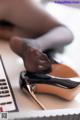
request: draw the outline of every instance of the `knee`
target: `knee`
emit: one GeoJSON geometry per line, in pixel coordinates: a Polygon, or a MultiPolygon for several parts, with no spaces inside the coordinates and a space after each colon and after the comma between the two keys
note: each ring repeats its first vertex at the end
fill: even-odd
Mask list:
{"type": "Polygon", "coordinates": [[[74,36],[71,30],[67,28],[66,27],[67,31],[67,41],[66,39],[67,44],[69,44],[73,42],[74,38],[74,36]]]}
{"type": "Polygon", "coordinates": [[[71,30],[65,26],[61,25],[59,28],[60,33],[59,31],[59,37],[61,41],[60,41],[62,46],[68,45],[68,44],[72,43],[72,42],[74,38],[73,34],[71,30]]]}

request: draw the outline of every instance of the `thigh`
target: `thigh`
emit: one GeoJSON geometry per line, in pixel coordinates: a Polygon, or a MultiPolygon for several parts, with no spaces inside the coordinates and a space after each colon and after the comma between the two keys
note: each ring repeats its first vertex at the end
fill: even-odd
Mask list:
{"type": "Polygon", "coordinates": [[[34,34],[39,33],[40,35],[46,32],[56,26],[60,24],[60,23],[48,13],[43,8],[39,3],[34,0],[7,0],[10,1],[9,4],[8,10],[9,12],[7,16],[6,15],[6,20],[11,22],[15,24],[17,26],[21,27],[30,31],[34,33],[34,34]]]}

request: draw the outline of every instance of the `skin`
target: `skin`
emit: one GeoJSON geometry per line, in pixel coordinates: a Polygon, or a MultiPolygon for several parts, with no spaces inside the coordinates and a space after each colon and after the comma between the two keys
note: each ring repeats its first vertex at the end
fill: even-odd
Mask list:
{"type": "Polygon", "coordinates": [[[32,72],[43,73],[52,71],[51,70],[51,63],[49,59],[46,54],[45,54],[40,50],[36,47],[33,47],[32,43],[31,45],[27,43],[27,40],[36,40],[41,36],[48,32],[48,31],[61,25],[57,20],[48,13],[45,10],[36,0],[0,0],[0,20],[2,20],[10,22],[12,25],[8,27],[4,26],[5,27],[0,26],[0,37],[9,40],[10,46],[15,53],[19,55],[23,59],[24,63],[24,65],[27,71],[32,72]],[[24,39],[25,38],[27,39],[24,39]]]}
{"type": "Polygon", "coordinates": [[[44,34],[50,30],[51,29],[55,27],[60,25],[60,23],[51,16],[50,17],[50,13],[49,15],[41,5],[36,2],[35,1],[35,0],[8,0],[7,1],[5,0],[1,1],[3,0],[0,0],[1,4],[0,2],[0,9],[1,13],[0,16],[0,20],[5,20],[10,22],[14,24],[15,26],[15,28],[13,28],[13,31],[23,31],[26,35],[26,37],[34,38],[35,36],[35,38],[40,36],[44,34]]]}

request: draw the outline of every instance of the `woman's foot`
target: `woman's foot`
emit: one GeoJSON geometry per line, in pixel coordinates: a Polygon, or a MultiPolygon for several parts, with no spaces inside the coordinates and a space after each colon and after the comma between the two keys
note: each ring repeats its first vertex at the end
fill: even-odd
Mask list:
{"type": "MultiPolygon", "coordinates": [[[[51,71],[51,63],[46,54],[43,53],[35,47],[35,49],[32,45],[33,44],[30,45],[29,43],[28,45],[27,39],[23,39],[18,37],[15,37],[11,39],[10,44],[11,47],[14,52],[20,56],[21,56],[24,62],[24,65],[26,69],[28,72],[39,73],[47,73],[51,71]]],[[[31,41],[29,42],[31,43],[31,41]]]]}

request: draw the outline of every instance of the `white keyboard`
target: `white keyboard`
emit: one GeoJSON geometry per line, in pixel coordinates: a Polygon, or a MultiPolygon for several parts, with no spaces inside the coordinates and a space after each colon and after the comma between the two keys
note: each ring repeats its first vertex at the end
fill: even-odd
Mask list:
{"type": "Polygon", "coordinates": [[[2,111],[6,112],[9,111],[13,111],[17,110],[17,106],[15,100],[12,90],[8,77],[5,69],[4,66],[1,56],[0,57],[0,108],[2,108],[2,111]]]}

